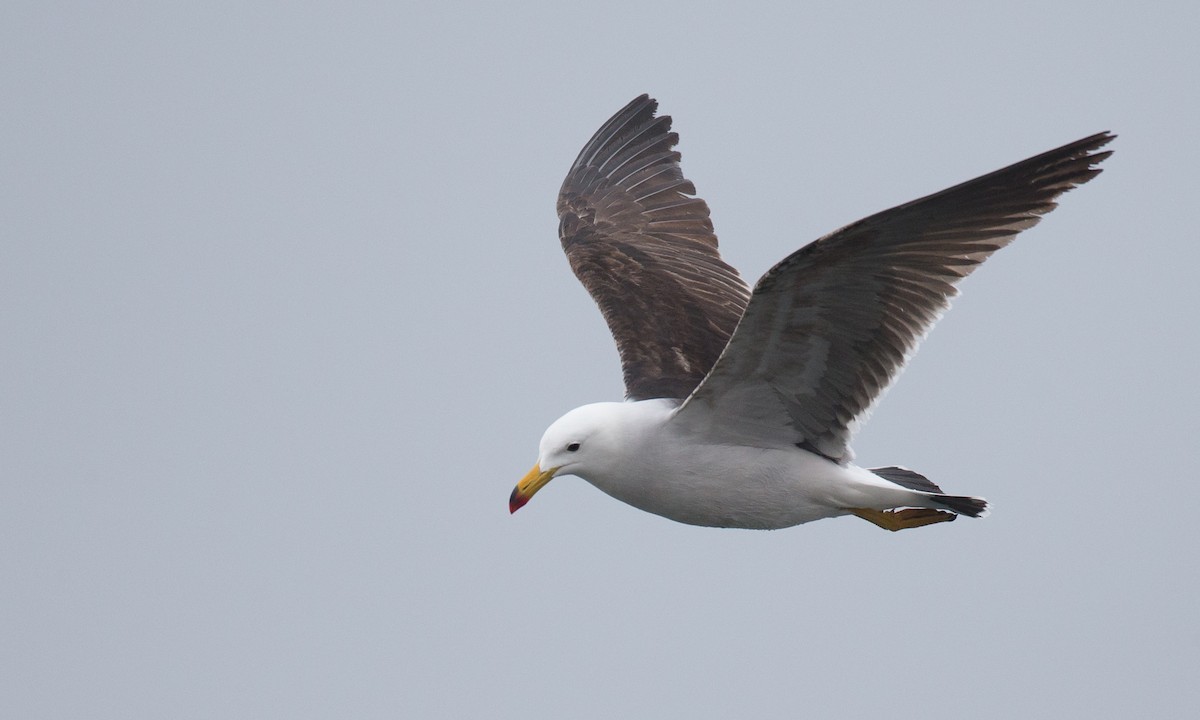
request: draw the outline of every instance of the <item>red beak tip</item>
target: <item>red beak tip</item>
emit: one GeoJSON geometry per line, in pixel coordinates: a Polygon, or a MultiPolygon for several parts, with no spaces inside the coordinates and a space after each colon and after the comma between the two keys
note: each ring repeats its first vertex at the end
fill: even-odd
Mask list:
{"type": "Polygon", "coordinates": [[[515,488],[513,492],[510,496],[509,505],[510,514],[514,513],[527,503],[527,498],[520,496],[515,488]]]}

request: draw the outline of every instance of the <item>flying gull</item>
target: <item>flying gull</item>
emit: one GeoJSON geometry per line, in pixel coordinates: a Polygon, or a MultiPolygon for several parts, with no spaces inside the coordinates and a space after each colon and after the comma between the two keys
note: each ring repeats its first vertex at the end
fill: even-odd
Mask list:
{"type": "Polygon", "coordinates": [[[599,306],[619,349],[626,391],[625,401],[589,404],[572,410],[549,426],[541,440],[538,461],[509,496],[513,513],[557,475],[575,475],[634,507],[691,525],[774,530],[828,517],[855,515],[892,531],[985,514],[988,502],[981,498],[946,494],[926,477],[900,466],[868,469],[855,465],[849,443],[856,428],[957,292],[955,284],[1056,206],[1056,197],[1096,176],[1113,134],[1099,133],[956,186],[857,221],[803,247],[773,267],[751,291],[736,270],[721,260],[708,208],[681,171],[670,116],[656,116],[657,102],[642,94],[607,121],[581,150],[563,184],[557,201],[560,239],[572,269],[599,306]]]}

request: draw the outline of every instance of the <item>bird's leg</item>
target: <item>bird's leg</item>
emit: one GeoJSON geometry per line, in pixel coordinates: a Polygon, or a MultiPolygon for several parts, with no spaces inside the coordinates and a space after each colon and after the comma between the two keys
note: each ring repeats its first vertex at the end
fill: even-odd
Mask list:
{"type": "Polygon", "coordinates": [[[903,529],[919,527],[936,523],[953,521],[958,516],[954,513],[935,509],[917,508],[910,508],[898,510],[887,510],[883,511],[863,508],[848,508],[851,513],[880,527],[893,532],[903,529]]]}

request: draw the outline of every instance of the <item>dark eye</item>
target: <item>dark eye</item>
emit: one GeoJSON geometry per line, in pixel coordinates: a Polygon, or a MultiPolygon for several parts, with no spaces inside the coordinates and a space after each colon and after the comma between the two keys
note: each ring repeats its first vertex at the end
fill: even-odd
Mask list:
{"type": "Polygon", "coordinates": [[[574,452],[580,449],[580,443],[576,442],[571,442],[573,443],[568,444],[566,448],[568,452],[574,452]]]}

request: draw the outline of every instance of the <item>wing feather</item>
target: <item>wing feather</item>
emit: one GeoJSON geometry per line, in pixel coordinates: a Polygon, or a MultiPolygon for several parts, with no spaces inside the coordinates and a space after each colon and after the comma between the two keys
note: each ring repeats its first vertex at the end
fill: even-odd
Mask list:
{"type": "Polygon", "coordinates": [[[720,355],[749,300],[749,288],[734,269],[721,260],[706,203],[695,195],[695,186],[682,175],[670,116],[654,116],[658,103],[643,94],[607,121],[583,148],[564,181],[558,200],[561,242],[572,269],[599,306],[619,349],[628,399],[685,398],[700,383],[720,355]]]}
{"type": "Polygon", "coordinates": [[[780,262],[759,281],[739,326],[711,372],[677,412],[674,420],[729,442],[795,443],[843,463],[853,458],[848,444],[857,423],[891,382],[957,292],[956,283],[1054,208],[1060,194],[1093,178],[1111,151],[1098,151],[1115,137],[1102,132],[948,189],[858,221],[812,243],[780,262]]]}

